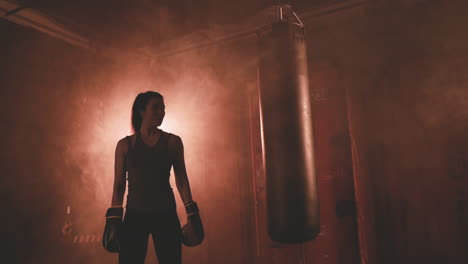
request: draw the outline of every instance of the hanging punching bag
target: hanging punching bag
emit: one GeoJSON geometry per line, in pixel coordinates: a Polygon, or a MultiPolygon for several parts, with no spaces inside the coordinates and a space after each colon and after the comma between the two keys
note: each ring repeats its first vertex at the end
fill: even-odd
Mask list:
{"type": "Polygon", "coordinates": [[[259,90],[263,155],[263,165],[266,178],[268,234],[272,240],[282,243],[302,243],[313,239],[319,232],[319,206],[316,182],[311,107],[311,100],[309,92],[307,61],[303,24],[280,21],[272,25],[271,30],[259,34],[260,59],[259,64],[259,90]]]}

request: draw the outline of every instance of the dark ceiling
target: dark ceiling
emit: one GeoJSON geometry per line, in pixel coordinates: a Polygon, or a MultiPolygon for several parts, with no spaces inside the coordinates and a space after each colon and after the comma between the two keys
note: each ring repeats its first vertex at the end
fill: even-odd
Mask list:
{"type": "MultiPolygon", "coordinates": [[[[158,46],[163,42],[199,30],[207,28],[213,25],[234,24],[238,23],[247,17],[253,16],[258,12],[275,4],[277,0],[242,0],[232,1],[210,0],[90,0],[17,0],[19,4],[25,7],[39,9],[52,16],[75,32],[93,40],[119,46],[123,48],[134,48],[144,46],[158,46]]],[[[345,0],[292,0],[288,3],[298,10],[340,2],[345,0]]]]}

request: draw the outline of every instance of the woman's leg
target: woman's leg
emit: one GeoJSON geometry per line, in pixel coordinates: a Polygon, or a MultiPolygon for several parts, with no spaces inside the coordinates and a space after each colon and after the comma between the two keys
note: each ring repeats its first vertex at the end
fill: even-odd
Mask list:
{"type": "Polygon", "coordinates": [[[160,264],[182,264],[182,249],[181,228],[179,220],[177,214],[176,209],[172,209],[165,212],[155,214],[154,221],[153,220],[154,225],[152,229],[152,234],[153,242],[158,260],[160,264]]]}
{"type": "Polygon", "coordinates": [[[145,259],[147,250],[149,232],[147,222],[148,224],[148,216],[141,213],[132,212],[127,210],[124,219],[122,227],[121,242],[121,250],[119,254],[119,264],[144,264],[145,259]]]}

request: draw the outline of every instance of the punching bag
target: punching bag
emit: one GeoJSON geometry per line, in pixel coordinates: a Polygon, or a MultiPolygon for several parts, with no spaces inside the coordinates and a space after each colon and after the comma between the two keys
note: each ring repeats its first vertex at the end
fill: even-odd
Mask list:
{"type": "Polygon", "coordinates": [[[307,61],[303,24],[292,23],[287,21],[280,21],[273,24],[270,31],[259,33],[259,92],[263,155],[263,167],[266,174],[267,216],[268,234],[272,240],[282,243],[301,243],[311,240],[319,234],[319,206],[316,181],[314,155],[313,132],[311,110],[311,100],[309,91],[307,61]]]}

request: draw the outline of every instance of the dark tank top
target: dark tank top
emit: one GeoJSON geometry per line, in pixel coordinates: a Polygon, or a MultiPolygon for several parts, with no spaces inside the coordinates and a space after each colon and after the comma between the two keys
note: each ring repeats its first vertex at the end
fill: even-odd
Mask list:
{"type": "Polygon", "coordinates": [[[168,145],[168,141],[170,134],[163,131],[155,146],[151,147],[143,143],[139,132],[136,133],[136,138],[135,143],[132,147],[131,141],[129,135],[127,138],[129,145],[129,149],[127,155],[128,186],[127,203],[126,208],[130,208],[137,211],[148,212],[154,212],[176,207],[174,194],[169,182],[170,174],[170,170],[174,160],[170,156],[168,145]]]}

